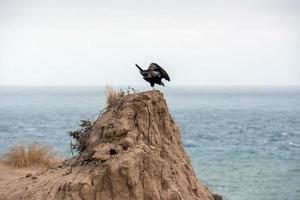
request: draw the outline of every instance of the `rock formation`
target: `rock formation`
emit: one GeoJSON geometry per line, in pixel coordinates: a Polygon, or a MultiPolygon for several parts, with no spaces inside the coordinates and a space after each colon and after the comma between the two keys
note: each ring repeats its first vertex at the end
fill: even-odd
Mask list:
{"type": "Polygon", "coordinates": [[[213,200],[212,196],[208,189],[197,180],[190,161],[184,150],[179,129],[170,114],[162,93],[158,91],[149,91],[135,94],[130,94],[123,97],[105,111],[95,122],[91,130],[86,134],[81,142],[83,146],[82,151],[79,155],[45,171],[35,175],[21,178],[7,185],[7,189],[5,194],[0,195],[4,199],[32,199],[36,200],[47,199],[72,200],[70,199],[104,200],[213,200]]]}

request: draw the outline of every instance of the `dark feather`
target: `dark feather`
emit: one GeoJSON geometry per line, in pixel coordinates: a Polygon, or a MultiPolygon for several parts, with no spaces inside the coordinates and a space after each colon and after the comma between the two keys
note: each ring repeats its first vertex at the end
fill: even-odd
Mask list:
{"type": "Polygon", "coordinates": [[[170,81],[169,75],[167,73],[162,67],[155,63],[151,63],[148,69],[150,71],[159,71],[161,73],[161,77],[167,79],[165,80],[170,81]]]}
{"type": "Polygon", "coordinates": [[[164,86],[164,84],[162,81],[163,78],[167,80],[168,81],[170,81],[169,75],[167,73],[164,69],[157,64],[155,63],[151,63],[147,70],[144,70],[136,64],[135,64],[138,69],[139,69],[141,74],[146,81],[149,82],[152,87],[155,85],[153,84],[158,84],[164,86]]]}
{"type": "Polygon", "coordinates": [[[141,71],[143,71],[143,69],[136,64],[135,64],[137,68],[141,71]]]}

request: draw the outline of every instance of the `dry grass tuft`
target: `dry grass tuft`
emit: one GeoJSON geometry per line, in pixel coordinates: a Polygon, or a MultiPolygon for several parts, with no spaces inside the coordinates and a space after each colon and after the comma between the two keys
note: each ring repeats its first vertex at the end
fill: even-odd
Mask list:
{"type": "Polygon", "coordinates": [[[54,161],[54,154],[52,150],[47,146],[36,143],[32,143],[26,147],[24,145],[20,145],[14,146],[4,155],[3,159],[4,163],[10,166],[19,167],[19,168],[26,167],[34,165],[44,165],[46,166],[52,164],[54,161]]]}
{"type": "Polygon", "coordinates": [[[111,86],[106,86],[107,101],[106,102],[108,107],[112,106],[115,102],[117,102],[120,98],[124,96],[124,92],[120,91],[118,91],[114,90],[111,86]]]}

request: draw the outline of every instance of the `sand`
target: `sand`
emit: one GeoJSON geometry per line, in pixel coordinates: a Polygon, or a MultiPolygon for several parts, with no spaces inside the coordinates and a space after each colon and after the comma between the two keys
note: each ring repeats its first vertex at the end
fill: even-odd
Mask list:
{"type": "MultiPolygon", "coordinates": [[[[21,168],[12,167],[8,166],[1,162],[0,163],[0,194],[1,194],[5,193],[7,190],[7,185],[12,182],[18,181],[18,180],[27,176],[31,174],[32,175],[33,175],[39,172],[46,170],[46,167],[36,166],[35,167],[21,168]]],[[[4,199],[5,198],[1,195],[0,196],[0,200],[4,199]]]]}

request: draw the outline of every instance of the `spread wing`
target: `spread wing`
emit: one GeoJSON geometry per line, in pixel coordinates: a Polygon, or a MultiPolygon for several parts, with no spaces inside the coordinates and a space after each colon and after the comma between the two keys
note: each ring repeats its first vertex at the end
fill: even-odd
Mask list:
{"type": "Polygon", "coordinates": [[[151,63],[148,69],[150,71],[159,71],[161,75],[161,77],[167,79],[165,80],[170,81],[169,75],[167,73],[162,67],[155,63],[151,63]]]}

